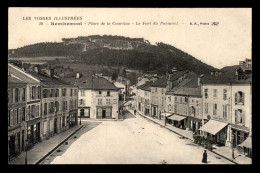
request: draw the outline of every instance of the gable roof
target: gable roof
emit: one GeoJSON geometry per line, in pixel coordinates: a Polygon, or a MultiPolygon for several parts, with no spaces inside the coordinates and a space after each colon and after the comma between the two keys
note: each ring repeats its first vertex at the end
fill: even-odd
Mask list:
{"type": "Polygon", "coordinates": [[[171,74],[168,75],[170,75],[169,80],[172,81],[176,80],[186,73],[188,73],[188,71],[186,70],[184,71],[176,71],[171,74]]]}
{"type": "Polygon", "coordinates": [[[8,73],[10,73],[10,74],[15,76],[20,79],[28,83],[40,83],[40,81],[39,80],[28,73],[23,71],[23,70],[9,63],[8,64],[8,73]]]}
{"type": "Polygon", "coordinates": [[[235,84],[250,84],[252,81],[252,75],[247,76],[247,78],[246,79],[242,79],[238,80],[237,77],[238,76],[233,75],[224,74],[217,76],[211,75],[207,75],[203,76],[202,80],[201,78],[201,83],[204,84],[222,84],[229,85],[230,83],[235,84]]]}
{"type": "Polygon", "coordinates": [[[41,84],[42,85],[47,87],[50,86],[72,86],[72,85],[60,79],[55,77],[51,77],[47,75],[40,73],[32,72],[28,72],[29,74],[33,76],[39,80],[40,80],[41,84]]]}
{"type": "Polygon", "coordinates": [[[87,89],[100,90],[118,90],[121,88],[118,88],[111,82],[102,77],[82,76],[84,77],[74,79],[74,83],[75,85],[80,87],[81,88],[87,89]]]}
{"type": "Polygon", "coordinates": [[[8,76],[8,84],[28,84],[26,82],[16,78],[12,76],[8,76]]]}
{"type": "Polygon", "coordinates": [[[201,87],[193,88],[186,87],[182,87],[178,89],[173,93],[176,95],[180,95],[195,96],[201,96],[201,87]]]}
{"type": "Polygon", "coordinates": [[[166,76],[162,76],[164,77],[161,77],[153,83],[152,82],[151,87],[160,87],[165,88],[167,85],[167,81],[166,76]]]}

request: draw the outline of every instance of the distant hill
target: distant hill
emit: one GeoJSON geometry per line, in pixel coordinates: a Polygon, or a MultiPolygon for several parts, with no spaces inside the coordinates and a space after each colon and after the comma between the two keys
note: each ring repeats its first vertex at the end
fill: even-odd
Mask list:
{"type": "Polygon", "coordinates": [[[160,74],[166,73],[167,65],[169,70],[175,67],[179,70],[190,70],[198,74],[202,73],[206,74],[217,69],[204,63],[190,55],[174,47],[174,46],[162,43],[156,43],[156,45],[151,45],[149,41],[142,38],[132,38],[126,37],[105,35],[103,36],[97,35],[73,38],[64,38],[61,43],[40,43],[26,46],[16,49],[9,50],[9,57],[28,57],[51,56],[73,56],[80,59],[83,62],[89,64],[95,64],[111,66],[120,66],[147,71],[156,70],[160,74]]]}

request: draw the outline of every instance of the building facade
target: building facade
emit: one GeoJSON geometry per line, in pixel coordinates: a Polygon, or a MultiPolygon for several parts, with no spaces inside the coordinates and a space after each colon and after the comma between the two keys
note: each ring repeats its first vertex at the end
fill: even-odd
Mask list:
{"type": "Polygon", "coordinates": [[[8,76],[8,152],[9,160],[14,157],[18,155],[21,151],[24,151],[25,147],[25,143],[27,130],[27,126],[25,121],[26,107],[26,87],[27,83],[14,77],[8,76]]]}

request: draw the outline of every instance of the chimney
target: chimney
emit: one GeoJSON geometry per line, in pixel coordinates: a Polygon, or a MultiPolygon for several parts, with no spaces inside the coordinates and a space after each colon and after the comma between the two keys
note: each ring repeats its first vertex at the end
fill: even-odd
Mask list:
{"type": "Polygon", "coordinates": [[[47,74],[51,77],[55,76],[54,75],[54,69],[49,69],[48,71],[47,69],[47,74]]]}
{"type": "Polygon", "coordinates": [[[201,79],[204,75],[205,74],[201,74],[198,78],[198,86],[201,86],[201,79]]]}

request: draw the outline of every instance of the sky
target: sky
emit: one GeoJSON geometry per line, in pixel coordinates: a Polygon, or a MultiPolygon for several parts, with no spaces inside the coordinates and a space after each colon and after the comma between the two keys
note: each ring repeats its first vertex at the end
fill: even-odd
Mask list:
{"type": "Polygon", "coordinates": [[[72,38],[80,36],[97,35],[118,35],[133,38],[143,38],[150,41],[152,45],[157,42],[161,42],[172,45],[184,51],[205,63],[217,68],[221,68],[225,66],[238,65],[239,62],[251,57],[252,43],[252,10],[249,8],[22,8],[9,8],[8,27],[8,49],[18,48],[27,45],[43,42],[61,42],[63,38],[72,38]],[[51,25],[51,22],[82,22],[82,25],[64,26],[51,25]],[[54,20],[54,17],[76,17],[82,20],[54,20]],[[118,23],[123,22],[130,23],[130,25],[113,25],[113,22],[118,23]],[[39,20],[40,17],[51,18],[51,20],[39,20]],[[195,21],[197,24],[206,23],[209,25],[194,25],[195,21]],[[89,22],[99,23],[99,25],[91,25],[89,22]],[[167,25],[164,23],[170,23],[173,25],[167,25]],[[43,21],[43,25],[38,24],[43,21]],[[106,25],[101,25],[102,21],[106,25]],[[107,25],[108,21],[112,25],[107,25]],[[142,25],[144,21],[147,25],[142,25]],[[39,17],[37,21],[35,17],[39,17]],[[156,26],[154,22],[158,22],[156,26]],[[135,24],[140,22],[140,25],[135,24]]]}

